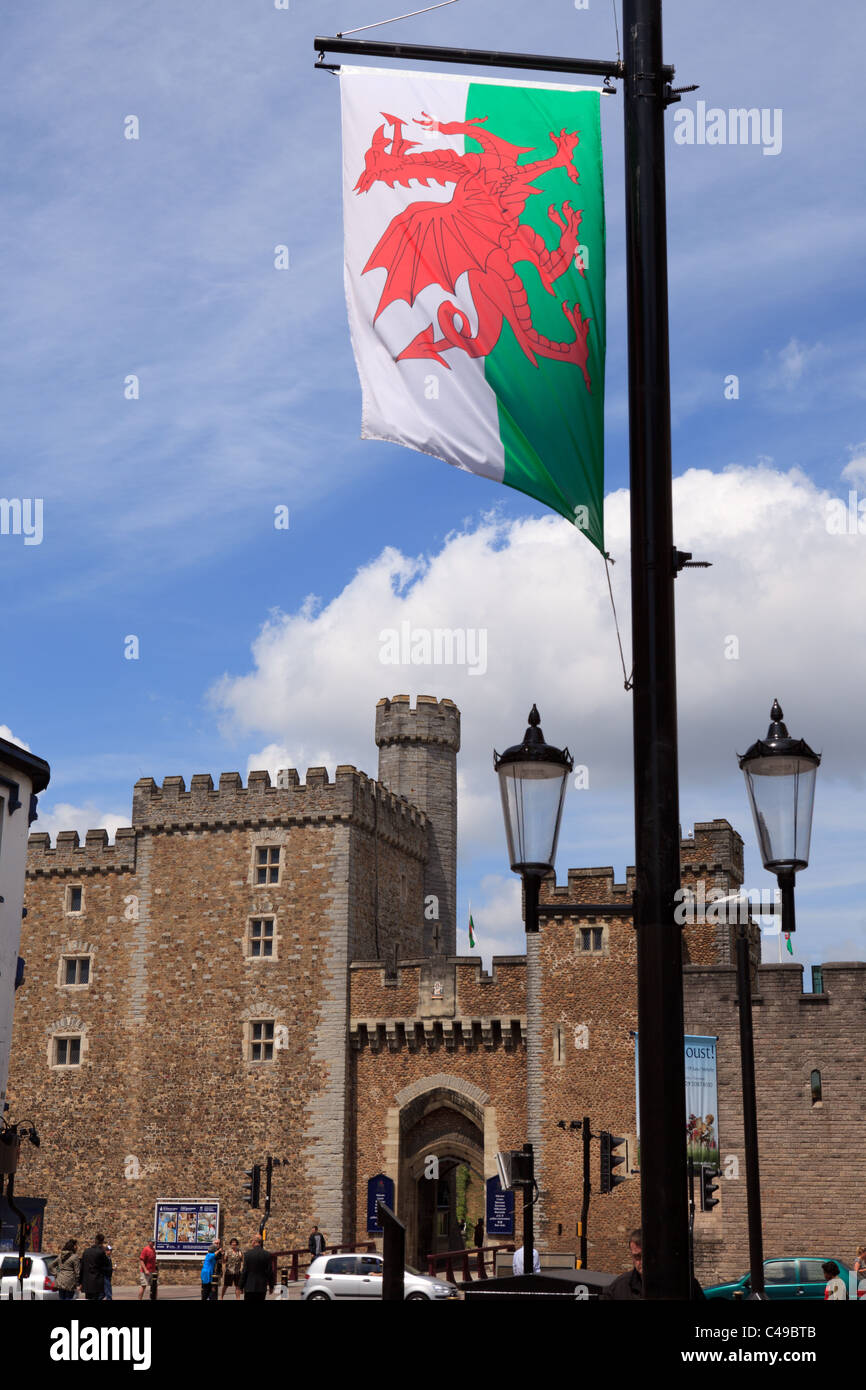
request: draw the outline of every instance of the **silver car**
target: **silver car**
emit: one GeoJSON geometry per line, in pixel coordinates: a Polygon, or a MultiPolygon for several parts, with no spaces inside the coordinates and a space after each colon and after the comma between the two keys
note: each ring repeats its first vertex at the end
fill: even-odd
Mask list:
{"type": "MultiPolygon", "coordinates": [[[[319,1256],[311,1264],[305,1276],[305,1283],[302,1295],[303,1300],[326,1300],[376,1298],[382,1298],[383,1257],[377,1254],[357,1253],[319,1256]]],[[[460,1296],[456,1286],[434,1277],[425,1275],[407,1266],[404,1273],[404,1296],[407,1301],[456,1299],[460,1296]]]]}
{"type": "Polygon", "coordinates": [[[58,1260],[57,1255],[37,1253],[25,1255],[23,1286],[18,1283],[19,1255],[5,1252],[0,1257],[0,1300],[59,1301],[59,1294],[54,1277],[58,1260]]]}

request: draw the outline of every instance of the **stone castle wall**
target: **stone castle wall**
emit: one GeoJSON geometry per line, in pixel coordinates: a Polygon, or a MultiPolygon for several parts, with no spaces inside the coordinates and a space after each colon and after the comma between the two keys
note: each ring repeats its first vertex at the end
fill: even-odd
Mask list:
{"type": "MultiPolygon", "coordinates": [[[[137,1254],[152,1229],[156,1198],[217,1197],[222,1205],[224,1234],[248,1241],[260,1216],[242,1202],[243,1170],[269,1153],[289,1161],[275,1172],[270,1247],[304,1246],[313,1220],[340,1241],[349,1215],[347,1078],[348,966],[354,955],[420,950],[427,829],[424,814],[351,767],[340,767],[332,783],[323,769],[285,775],[286,787],[271,787],[267,773],[223,775],[216,790],[210,777],[166,778],[161,788],[146,778],[135,785],[133,826],[119,831],[111,846],[104,831],[89,832],[83,846],[75,832],[31,837],[22,953],[27,963],[25,983],[17,994],[11,1093],[15,1112],[38,1115],[42,1147],[28,1152],[18,1190],[46,1196],[45,1248],[57,1248],[72,1234],[87,1242],[102,1227],[112,1244],[120,1282],[137,1277],[137,1254]],[[251,916],[275,919],[275,957],[250,958],[245,935],[251,916]],[[50,1064],[52,1039],[64,1033],[82,1035],[82,1066],[58,1069],[50,1064]],[[274,1022],[276,1047],[270,1063],[250,1058],[250,1025],[258,1019],[274,1022]],[[280,847],[279,883],[257,885],[255,853],[259,846],[280,847]],[[86,986],[65,986],[60,960],[65,954],[89,957],[91,978],[86,986]],[[68,912],[70,886],[82,887],[82,911],[68,912]]],[[[195,1277],[186,1265],[166,1277],[195,1277]]]]}

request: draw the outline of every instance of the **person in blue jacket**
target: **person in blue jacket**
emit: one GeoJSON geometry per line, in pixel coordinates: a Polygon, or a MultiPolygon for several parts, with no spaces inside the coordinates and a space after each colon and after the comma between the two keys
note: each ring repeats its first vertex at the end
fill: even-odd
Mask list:
{"type": "Polygon", "coordinates": [[[211,1245],[204,1259],[201,1271],[201,1277],[202,1291],[201,1296],[203,1301],[210,1301],[215,1295],[215,1270],[217,1258],[217,1249],[216,1245],[211,1245]]]}

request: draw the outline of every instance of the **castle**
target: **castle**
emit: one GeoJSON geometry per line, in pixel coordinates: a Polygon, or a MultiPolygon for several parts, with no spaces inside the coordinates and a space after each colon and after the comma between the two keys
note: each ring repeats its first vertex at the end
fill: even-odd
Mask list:
{"type": "MultiPolygon", "coordinates": [[[[267,1154],[278,1156],[268,1243],[274,1250],[304,1246],[313,1221],[334,1245],[367,1239],[368,1181],[381,1173],[393,1180],[413,1264],[458,1244],[455,1171],[469,1169],[470,1212],[483,1215],[484,1181],[496,1173],[495,1152],[533,1142],[540,1190],[535,1242],[544,1249],[576,1252],[582,1176],[579,1140],[557,1121],[590,1116],[593,1128],[628,1137],[630,1165],[636,1160],[635,1040],[637,1009],[631,873],[618,885],[610,868],[570,869],[565,884],[542,884],[539,934],[528,937],[526,954],[496,958],[488,975],[475,957],[456,957],[457,758],[461,715],[451,700],[397,695],[376,706],[377,779],[348,766],[278,774],[276,787],[267,773],[207,775],[135,783],[131,824],[109,845],[105,831],[30,836],[23,946],[27,974],[16,1001],[10,1087],[11,1107],[37,1122],[43,1143],[21,1160],[19,1192],[46,1198],[44,1249],[104,1227],[115,1249],[121,1282],[132,1278],[159,1199],[213,1197],[220,1201],[223,1233],[247,1241],[258,1219],[243,1199],[244,1171],[267,1154]],[[439,1180],[430,1181],[430,1155],[438,1159],[439,1180]]],[[[860,1104],[866,963],[826,964],[821,993],[804,993],[797,964],[759,966],[759,939],[754,929],[754,1016],[765,1255],[808,1253],[844,1260],[866,1236],[856,1156],[865,1138],[860,1104]]],[[[686,1033],[717,1036],[720,1203],[696,1222],[696,1271],[704,1281],[741,1275],[748,1265],[738,1022],[731,927],[701,920],[684,930],[686,1033]]],[[[733,892],[742,882],[742,839],[725,820],[699,823],[681,846],[682,884],[733,892]]],[[[640,1222],[637,1178],[602,1196],[594,1143],[588,1262],[593,1269],[621,1269],[628,1231],[640,1222]]],[[[168,1280],[193,1277],[189,1264],[165,1270],[168,1280]]]]}

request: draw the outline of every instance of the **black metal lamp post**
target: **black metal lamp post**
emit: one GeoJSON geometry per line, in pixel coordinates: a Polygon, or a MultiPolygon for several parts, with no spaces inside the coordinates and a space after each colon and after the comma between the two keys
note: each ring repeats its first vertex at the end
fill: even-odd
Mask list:
{"type": "Polygon", "coordinates": [[[523,741],[500,755],[494,751],[494,767],[499,777],[510,863],[512,870],[522,875],[525,895],[525,927],[527,932],[538,932],[538,906],[540,881],[552,870],[554,864],[567,780],[573,766],[573,759],[568,749],[559,749],[545,742],[537,708],[533,704],[523,741]]]}
{"type": "Polygon", "coordinates": [[[795,931],[794,882],[796,872],[808,865],[816,772],[821,760],[805,741],[791,738],[783,721],[783,711],[775,699],[771,712],[771,723],[765,740],[757,740],[739,759],[739,766],[744,773],[756,832],[765,868],[776,875],[782,898],[782,930],[787,933],[795,931]]]}
{"type": "MultiPolygon", "coordinates": [[[[794,875],[808,864],[815,780],[820,758],[804,741],[791,739],[783,722],[783,712],[777,700],[773,703],[767,740],[757,740],[738,761],[744,774],[764,867],[777,875],[782,897],[782,930],[794,931],[794,875]]],[[[754,1052],[748,925],[738,920],[736,947],[750,1263],[750,1299],[765,1300],[754,1052]]]]}

